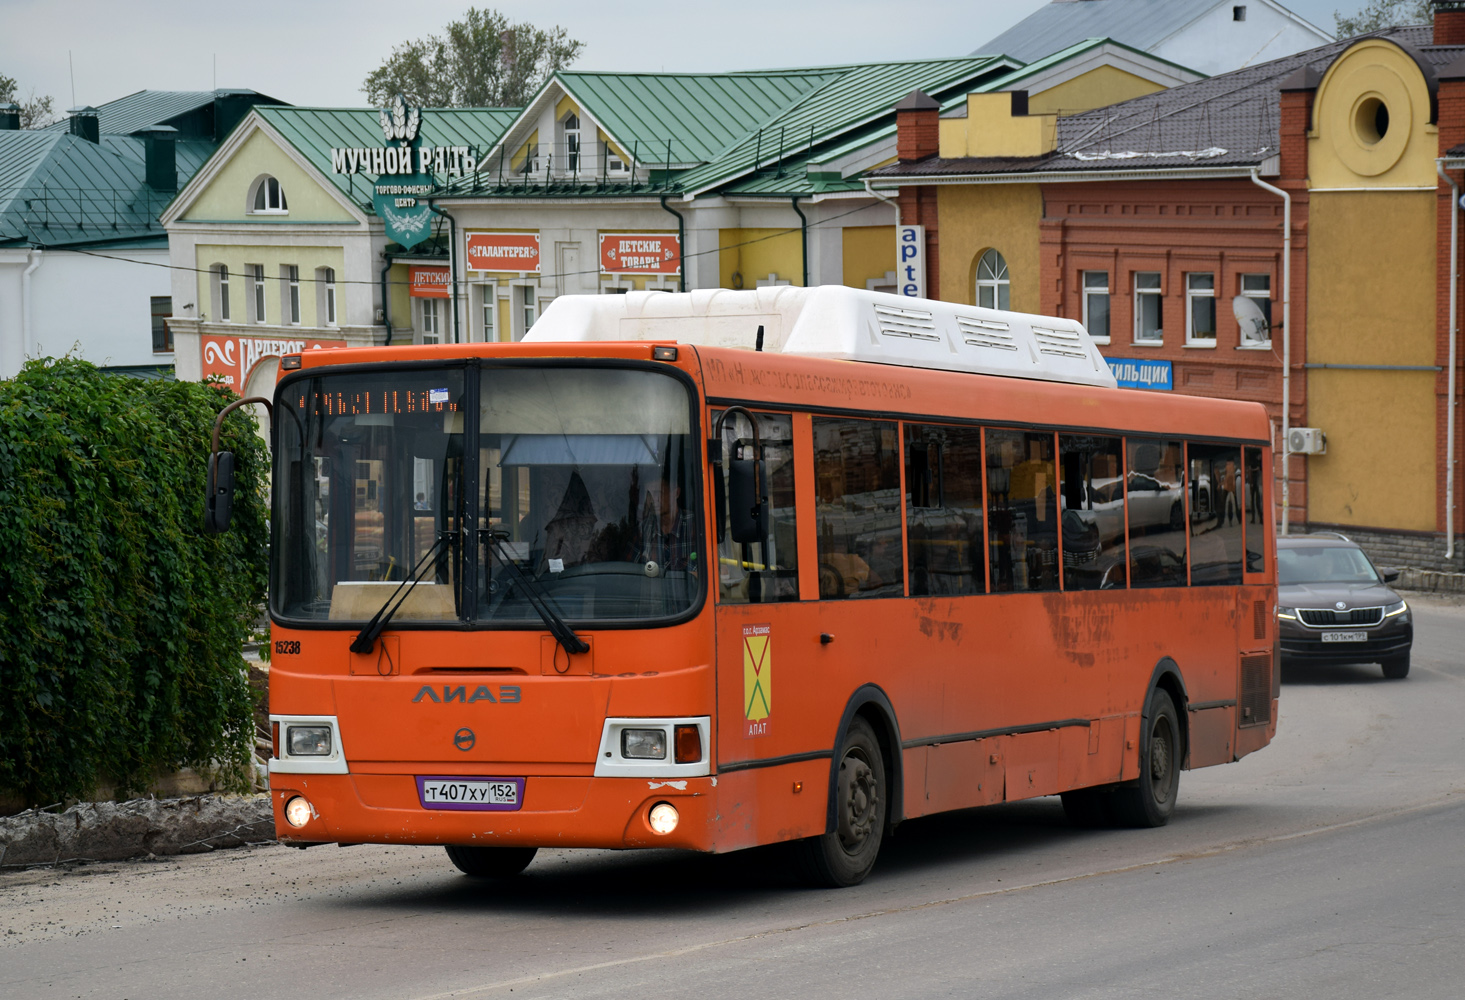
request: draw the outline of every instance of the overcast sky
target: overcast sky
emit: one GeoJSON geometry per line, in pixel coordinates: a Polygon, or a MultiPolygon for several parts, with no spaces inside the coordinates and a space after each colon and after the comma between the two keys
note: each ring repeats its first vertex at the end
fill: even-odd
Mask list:
{"type": "MultiPolygon", "coordinates": [[[[98,105],[141,89],[206,90],[217,86],[249,88],[297,105],[362,105],[361,81],[402,41],[437,32],[473,4],[452,0],[424,3],[407,0],[257,0],[220,3],[185,0],[0,0],[0,73],[18,79],[22,97],[31,91],[54,96],[58,112],[74,105],[67,53],[74,64],[75,103],[98,105]]],[[[967,55],[1047,0],[936,0],[903,4],[862,0],[768,0],[619,4],[587,0],[480,3],[498,8],[512,20],[561,25],[587,46],[576,68],[602,70],[714,71],[967,55]]],[[[1357,10],[1365,0],[1291,0],[1290,9],[1330,33],[1335,9],[1357,10]]]]}

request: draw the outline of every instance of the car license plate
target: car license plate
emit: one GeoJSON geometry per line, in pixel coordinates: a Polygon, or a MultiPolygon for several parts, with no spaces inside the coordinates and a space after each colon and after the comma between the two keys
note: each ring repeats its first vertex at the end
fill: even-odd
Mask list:
{"type": "Polygon", "coordinates": [[[525,778],[488,778],[436,777],[418,776],[417,781],[421,805],[427,809],[497,811],[519,810],[521,806],[525,782],[525,778]]]}
{"type": "Polygon", "coordinates": [[[1367,633],[1359,631],[1351,632],[1346,632],[1338,631],[1336,632],[1326,632],[1322,633],[1321,638],[1323,642],[1362,642],[1367,640],[1367,633]]]}

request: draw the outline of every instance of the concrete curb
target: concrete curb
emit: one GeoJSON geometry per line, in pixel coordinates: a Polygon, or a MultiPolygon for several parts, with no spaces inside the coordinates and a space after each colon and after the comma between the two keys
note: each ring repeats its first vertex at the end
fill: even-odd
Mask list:
{"type": "Polygon", "coordinates": [[[138,856],[202,853],[221,848],[274,841],[273,813],[268,793],[248,796],[204,795],[171,799],[141,799],[118,803],[109,802],[81,803],[56,814],[34,810],[0,818],[0,869],[85,860],[119,860],[138,856]]]}

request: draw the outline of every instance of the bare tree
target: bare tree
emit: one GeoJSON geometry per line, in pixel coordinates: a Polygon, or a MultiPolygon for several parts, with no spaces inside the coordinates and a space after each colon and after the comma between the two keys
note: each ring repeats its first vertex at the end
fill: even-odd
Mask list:
{"type": "Polygon", "coordinates": [[[449,23],[443,35],[431,35],[397,46],[381,66],[367,75],[362,89],[370,103],[384,105],[398,92],[422,107],[514,107],[524,105],[550,74],[571,64],[583,52],[584,44],[569,37],[563,26],[542,30],[526,22],[513,24],[497,10],[470,8],[462,19],[449,23]]]}
{"type": "Polygon", "coordinates": [[[1335,32],[1338,38],[1352,37],[1395,25],[1418,24],[1428,24],[1433,19],[1430,0],[1371,0],[1351,18],[1339,12],[1334,12],[1335,32]]]}
{"type": "Polygon", "coordinates": [[[53,99],[51,96],[37,96],[33,87],[25,99],[21,100],[18,95],[18,82],[14,79],[0,72],[0,103],[16,103],[20,108],[21,128],[26,129],[40,128],[54,121],[53,99]]]}

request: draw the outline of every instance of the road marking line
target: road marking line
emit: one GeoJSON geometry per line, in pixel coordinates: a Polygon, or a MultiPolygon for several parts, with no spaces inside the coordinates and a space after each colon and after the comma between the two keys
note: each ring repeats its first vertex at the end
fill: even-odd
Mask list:
{"type": "Polygon", "coordinates": [[[1254,839],[1192,853],[1180,854],[1105,870],[1065,876],[1006,887],[982,890],[962,895],[760,931],[735,937],[703,942],[665,951],[633,956],[517,978],[501,982],[418,996],[411,1000],[450,1000],[523,985],[540,983],[570,975],[578,975],[633,964],[677,958],[702,951],[790,933],[908,912],[1056,885],[1091,878],[1114,875],[1178,862],[1218,856],[1243,848],[1281,843],[1357,827],[1380,821],[1455,806],[1465,789],[1456,789],[1442,797],[1421,803],[1309,830],[1254,839]]]}

